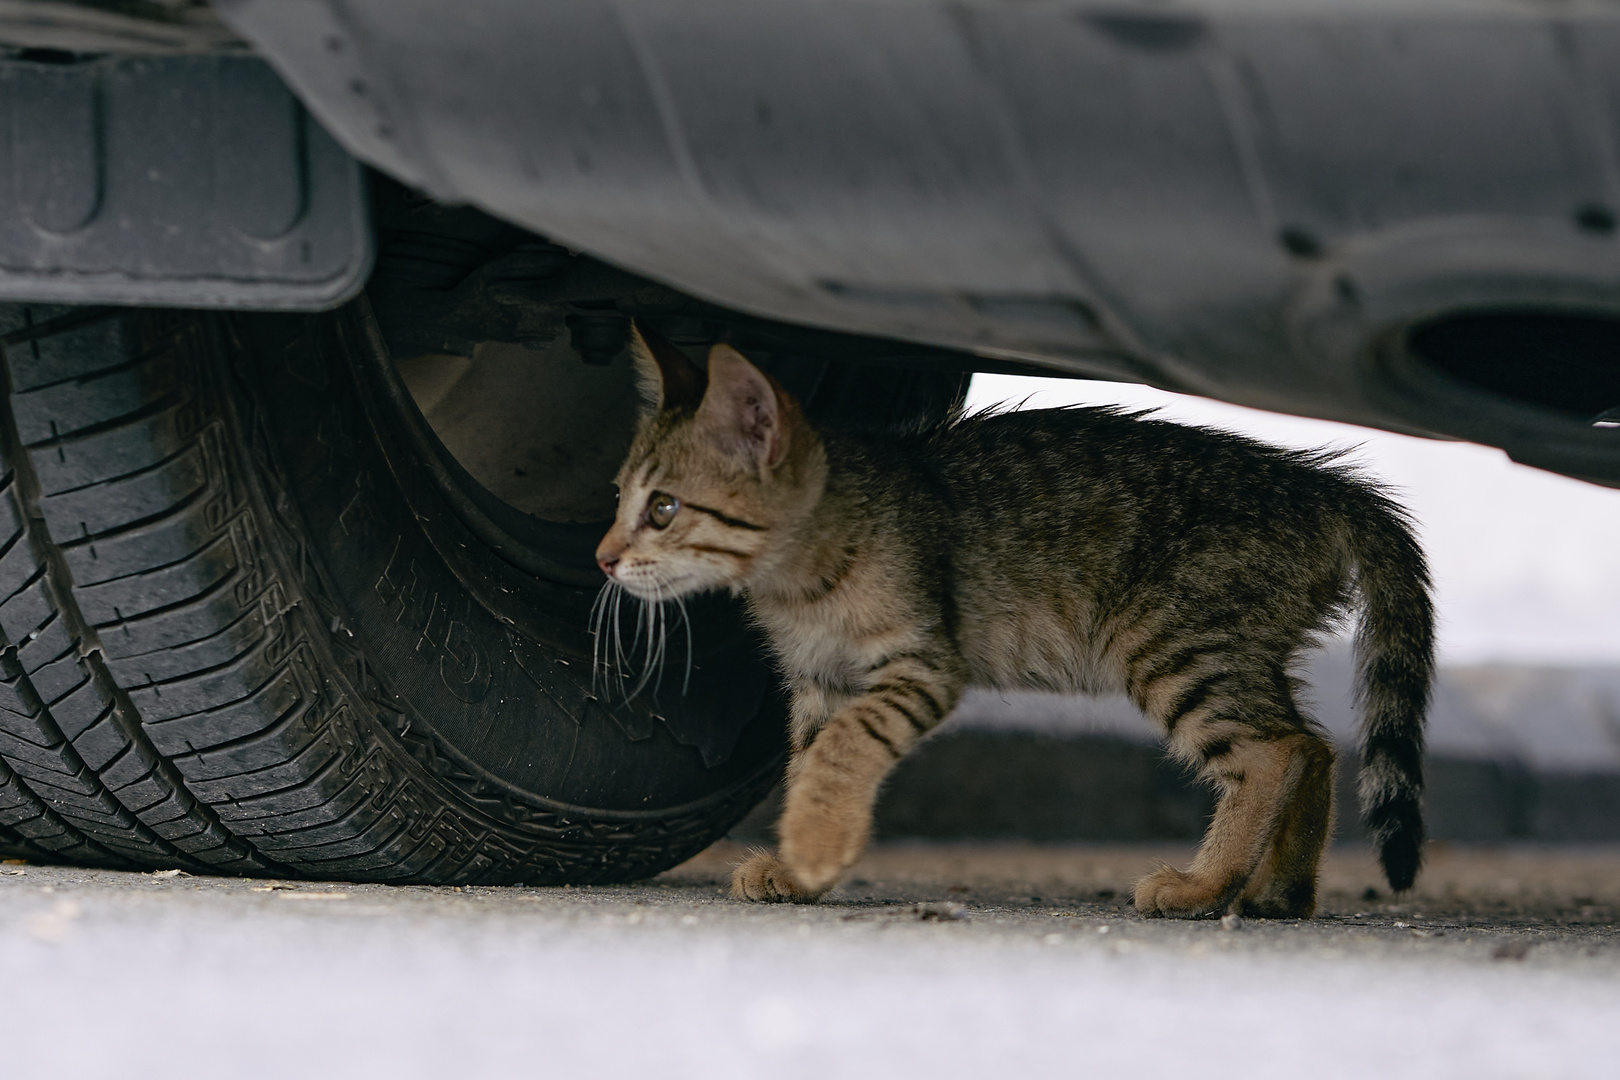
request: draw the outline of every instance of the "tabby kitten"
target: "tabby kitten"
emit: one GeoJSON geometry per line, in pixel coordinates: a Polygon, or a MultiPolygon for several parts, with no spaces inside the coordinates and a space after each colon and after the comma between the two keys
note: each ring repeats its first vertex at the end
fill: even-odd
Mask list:
{"type": "Polygon", "coordinates": [[[1197,917],[1227,912],[1297,918],[1314,912],[1318,861],[1332,825],[1333,751],[1298,702],[1294,667],[1302,650],[1359,604],[1359,700],[1365,719],[1359,797],[1390,885],[1400,891],[1413,883],[1423,844],[1421,751],[1432,664],[1432,616],[1425,560],[1400,507],[1328,453],[1280,450],[1236,436],[1088,407],[956,418],[928,429],[881,435],[815,431],[784,389],[726,344],[710,349],[706,373],[652,334],[637,330],[632,344],[647,409],[619,475],[619,515],[596,553],[607,576],[647,601],[724,588],[741,595],[769,638],[792,693],[790,760],[777,854],[756,854],[734,870],[732,895],[750,900],[815,900],[863,853],[879,787],[896,762],[941,722],[968,686],[1126,694],[1167,733],[1169,750],[1218,788],[1218,803],[1202,845],[1188,869],[1162,867],[1135,886],[1135,906],[1143,915],[1197,917]]]}

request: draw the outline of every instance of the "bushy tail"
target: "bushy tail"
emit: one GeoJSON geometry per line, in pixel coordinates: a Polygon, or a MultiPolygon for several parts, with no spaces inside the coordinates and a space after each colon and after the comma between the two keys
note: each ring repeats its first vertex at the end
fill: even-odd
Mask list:
{"type": "Polygon", "coordinates": [[[1420,866],[1425,833],[1422,815],[1424,727],[1434,665],[1434,622],[1427,562],[1402,509],[1380,494],[1374,492],[1351,523],[1351,553],[1357,565],[1357,583],[1364,603],[1354,645],[1357,668],[1356,698],[1363,720],[1363,745],[1358,787],[1363,821],[1378,846],[1381,864],[1390,887],[1398,892],[1411,887],[1420,866]]]}

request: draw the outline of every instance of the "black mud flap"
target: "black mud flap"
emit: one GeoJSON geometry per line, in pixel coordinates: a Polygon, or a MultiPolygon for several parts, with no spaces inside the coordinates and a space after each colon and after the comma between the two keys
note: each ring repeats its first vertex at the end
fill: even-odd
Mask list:
{"type": "Polygon", "coordinates": [[[248,56],[83,57],[49,50],[26,50],[0,64],[0,296],[11,301],[314,310],[332,307],[357,294],[369,272],[373,255],[362,170],[308,115],[264,62],[248,56]]]}

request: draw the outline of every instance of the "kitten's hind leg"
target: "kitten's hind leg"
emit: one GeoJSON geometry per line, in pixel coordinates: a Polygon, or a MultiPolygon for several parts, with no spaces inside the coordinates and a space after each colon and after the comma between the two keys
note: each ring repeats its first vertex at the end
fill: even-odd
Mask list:
{"type": "Polygon", "coordinates": [[[1246,659],[1219,641],[1183,646],[1167,660],[1143,657],[1143,676],[1132,690],[1140,705],[1167,728],[1171,752],[1193,765],[1220,790],[1216,809],[1199,851],[1186,871],[1165,867],[1140,881],[1135,890],[1136,909],[1149,916],[1196,917],[1221,914],[1245,894],[1257,872],[1266,877],[1275,840],[1287,854],[1282,867],[1287,884],[1297,889],[1302,866],[1312,875],[1325,835],[1331,797],[1331,766],[1331,749],[1311,731],[1294,704],[1286,672],[1260,659],[1246,659]]]}
{"type": "Polygon", "coordinates": [[[1321,856],[1333,827],[1333,793],[1334,753],[1326,743],[1320,741],[1304,747],[1304,770],[1291,801],[1283,809],[1271,846],[1239,899],[1238,910],[1245,916],[1264,918],[1308,918],[1315,912],[1318,871],[1321,856]]]}
{"type": "Polygon", "coordinates": [[[1134,904],[1143,915],[1194,918],[1222,914],[1244,893],[1272,846],[1287,807],[1294,803],[1301,784],[1305,782],[1322,741],[1312,734],[1301,732],[1278,737],[1236,733],[1221,737],[1218,769],[1211,770],[1222,788],[1212,820],[1194,860],[1185,871],[1165,866],[1136,884],[1134,904]]]}

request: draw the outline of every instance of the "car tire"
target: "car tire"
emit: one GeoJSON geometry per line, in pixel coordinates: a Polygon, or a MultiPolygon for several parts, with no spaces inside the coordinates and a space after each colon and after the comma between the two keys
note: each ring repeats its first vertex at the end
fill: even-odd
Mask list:
{"type": "Polygon", "coordinates": [[[363,300],[330,314],[257,316],[116,309],[0,308],[8,386],[0,441],[4,478],[0,508],[0,849],[15,857],[96,865],[353,880],[440,883],[593,883],[643,879],[701,850],[746,813],[780,773],[785,702],[755,639],[725,601],[692,612],[697,641],[685,696],[670,679],[626,702],[593,688],[593,656],[586,624],[596,587],[573,534],[555,551],[501,550],[501,522],[479,517],[402,392],[363,300]]]}

